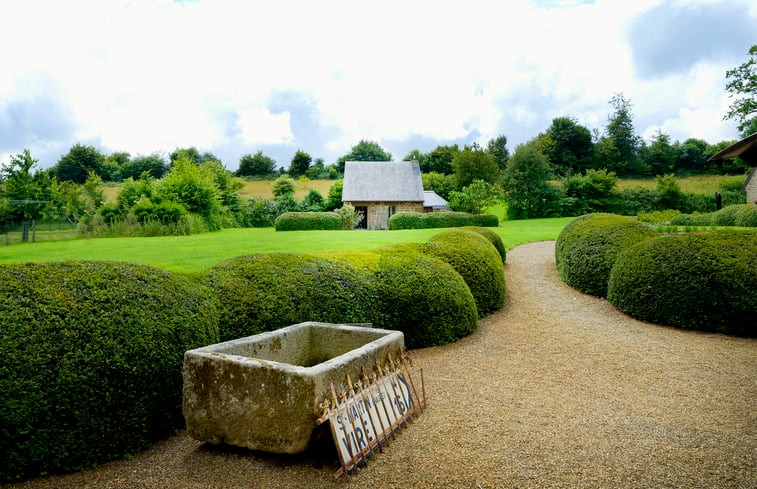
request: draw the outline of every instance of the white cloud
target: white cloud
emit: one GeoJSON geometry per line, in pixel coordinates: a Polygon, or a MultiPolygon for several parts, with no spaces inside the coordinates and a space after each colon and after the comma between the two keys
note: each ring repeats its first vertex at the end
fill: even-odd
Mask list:
{"type": "MultiPolygon", "coordinates": [[[[465,3],[387,1],[370,4],[342,0],[318,2],[302,1],[254,2],[226,0],[200,0],[182,4],[168,0],[98,1],[30,1],[0,4],[0,18],[9,19],[0,31],[0,45],[16,47],[0,51],[4,75],[0,79],[0,101],[34,98],[46,89],[34,79],[54,80],[57,95],[74,126],[63,145],[69,146],[78,140],[99,141],[105,150],[147,153],[191,145],[210,151],[216,146],[293,145],[304,138],[294,126],[290,110],[270,106],[279,93],[295,92],[312,102],[314,123],[337,130],[334,136],[308,151],[330,161],[361,139],[401,141],[417,136],[440,141],[457,140],[478,135],[480,140],[508,133],[512,146],[546,128],[553,117],[571,115],[590,128],[605,124],[611,94],[622,91],[632,101],[644,135],[657,126],[677,138],[700,137],[710,140],[733,137],[734,125],[722,122],[724,65],[708,63],[656,80],[639,80],[627,36],[632,19],[660,4],[661,0],[583,2],[570,0],[544,2],[471,0],[465,3]]],[[[15,153],[22,148],[0,138],[0,151],[15,153]]],[[[735,50],[746,53],[748,46],[736,46],[735,50]]]]}

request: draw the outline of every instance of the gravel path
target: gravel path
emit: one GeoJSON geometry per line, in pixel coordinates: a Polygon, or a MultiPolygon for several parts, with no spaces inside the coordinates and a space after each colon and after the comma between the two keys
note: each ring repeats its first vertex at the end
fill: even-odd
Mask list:
{"type": "Polygon", "coordinates": [[[541,242],[518,247],[507,255],[507,307],[482,321],[477,332],[452,345],[413,351],[416,370],[422,366],[431,404],[424,414],[356,477],[334,480],[331,472],[338,467],[334,454],[310,453],[296,457],[280,457],[200,444],[181,433],[128,460],[118,461],[80,473],[36,479],[8,486],[16,488],[281,488],[354,486],[362,488],[421,487],[488,488],[541,487],[626,487],[757,488],[757,340],[686,331],[643,323],[624,316],[603,300],[578,293],[560,281],[554,266],[554,242],[541,242]]]}

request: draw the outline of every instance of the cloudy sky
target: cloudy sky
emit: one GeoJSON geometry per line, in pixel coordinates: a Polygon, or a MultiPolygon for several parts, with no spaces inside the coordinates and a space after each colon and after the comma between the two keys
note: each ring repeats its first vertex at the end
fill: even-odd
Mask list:
{"type": "Polygon", "coordinates": [[[102,152],[126,151],[132,154],[169,153],[177,147],[193,146],[218,155],[228,169],[236,169],[241,155],[261,150],[286,168],[298,148],[331,163],[361,139],[377,141],[398,160],[414,147],[426,152],[440,144],[485,142],[494,136],[506,134],[510,150],[545,130],[555,117],[571,116],[590,129],[603,127],[611,110],[609,99],[619,91],[632,101],[636,131],[648,140],[659,130],[680,141],[693,136],[713,143],[737,138],[736,123],[721,120],[730,102],[725,89],[725,71],[747,61],[749,47],[757,42],[757,2],[746,0],[628,0],[383,1],[122,0],[63,1],[1,0],[0,13],[0,163],[27,147],[44,168],[53,165],[75,142],[97,146],[102,152]]]}

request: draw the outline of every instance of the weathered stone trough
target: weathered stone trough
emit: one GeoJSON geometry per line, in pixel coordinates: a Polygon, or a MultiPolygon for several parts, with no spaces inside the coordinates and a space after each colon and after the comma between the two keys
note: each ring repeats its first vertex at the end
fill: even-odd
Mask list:
{"type": "Polygon", "coordinates": [[[217,444],[222,443],[276,453],[298,453],[307,448],[316,427],[315,398],[327,394],[332,383],[336,386],[344,384],[347,374],[356,380],[364,367],[369,373],[375,365],[384,363],[389,355],[397,359],[405,346],[402,332],[356,326],[306,322],[274,331],[187,351],[184,358],[183,411],[189,435],[198,440],[217,444]]]}

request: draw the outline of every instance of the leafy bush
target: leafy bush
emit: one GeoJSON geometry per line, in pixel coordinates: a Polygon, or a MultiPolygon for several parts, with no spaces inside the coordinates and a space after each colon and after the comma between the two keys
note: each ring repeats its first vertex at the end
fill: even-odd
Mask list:
{"type": "Polygon", "coordinates": [[[582,216],[569,223],[561,232],[556,241],[556,263],[560,276],[567,284],[584,293],[604,297],[607,292],[607,284],[612,267],[617,257],[623,250],[636,243],[655,237],[656,233],[646,225],[632,218],[610,214],[599,213],[582,216]]]}
{"type": "Polygon", "coordinates": [[[362,213],[357,213],[355,207],[349,204],[345,204],[340,208],[333,210],[339,218],[341,223],[341,228],[344,230],[352,230],[358,227],[365,218],[366,216],[362,213]]]}
{"type": "Polygon", "coordinates": [[[491,242],[501,257],[503,265],[506,261],[506,250],[502,238],[495,232],[485,228],[479,227],[469,226],[471,227],[464,227],[464,229],[470,231],[478,233],[491,242]]]}
{"type": "Polygon", "coordinates": [[[640,188],[624,189],[618,192],[613,192],[607,206],[607,212],[615,214],[630,216],[634,216],[641,212],[648,212],[658,210],[664,210],[660,208],[660,196],[656,189],[640,188]]]}
{"type": "Polygon", "coordinates": [[[0,359],[0,424],[2,431],[0,438],[0,481],[59,471],[75,470],[113,459],[144,448],[153,441],[169,435],[184,422],[181,414],[183,353],[187,350],[218,341],[218,327],[215,303],[207,289],[189,280],[146,266],[105,262],[60,262],[0,266],[0,359]]]}
{"type": "Polygon", "coordinates": [[[373,318],[375,290],[369,276],[344,263],[317,257],[298,254],[260,254],[236,257],[212,267],[207,273],[207,283],[216,293],[220,301],[220,334],[222,341],[252,335],[305,321],[342,322],[371,322],[373,318]]]}
{"type": "Polygon", "coordinates": [[[757,232],[728,230],[660,237],[629,248],[620,255],[611,272],[607,298],[619,309],[641,320],[687,328],[757,337],[757,296],[754,292],[757,288],[757,232]]]}
{"type": "Polygon", "coordinates": [[[463,278],[470,289],[475,300],[479,317],[482,317],[502,307],[505,297],[505,282],[504,271],[501,257],[492,243],[478,233],[460,229],[441,231],[432,237],[424,251],[428,254],[436,257],[450,264],[463,278]]]}
{"type": "Polygon", "coordinates": [[[743,204],[735,207],[739,207],[734,217],[734,225],[744,227],[757,227],[757,205],[751,204],[743,204]]]}
{"type": "Polygon", "coordinates": [[[406,212],[399,212],[388,218],[389,230],[412,229],[440,228],[472,226],[485,227],[499,227],[499,222],[497,216],[493,215],[476,215],[459,212],[434,212],[428,213],[406,212]]]}
{"type": "Polygon", "coordinates": [[[450,266],[436,259],[411,252],[394,254],[386,251],[380,255],[376,277],[378,295],[376,302],[380,319],[376,322],[383,328],[400,330],[404,333],[406,345],[410,348],[418,348],[445,344],[459,339],[469,334],[476,329],[476,305],[469,289],[459,274],[450,266]]]}
{"type": "Polygon", "coordinates": [[[286,212],[275,219],[275,227],[276,231],[306,230],[342,230],[342,220],[335,212],[286,212]]]}

